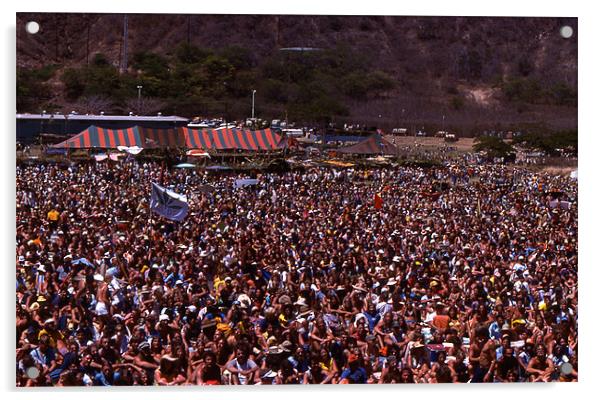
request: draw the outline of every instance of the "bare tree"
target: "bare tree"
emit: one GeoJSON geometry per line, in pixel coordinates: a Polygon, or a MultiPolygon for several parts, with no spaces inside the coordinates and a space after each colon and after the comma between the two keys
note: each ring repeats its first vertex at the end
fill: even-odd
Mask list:
{"type": "Polygon", "coordinates": [[[135,111],[139,115],[147,115],[156,113],[161,110],[166,106],[166,103],[160,99],[148,97],[141,97],[140,99],[136,98],[131,98],[126,100],[125,104],[127,111],[135,111]]]}
{"type": "Polygon", "coordinates": [[[103,111],[106,112],[110,112],[113,108],[114,105],[112,100],[107,97],[94,95],[79,98],[71,107],[77,110],[82,113],[89,114],[98,114],[103,111]]]}

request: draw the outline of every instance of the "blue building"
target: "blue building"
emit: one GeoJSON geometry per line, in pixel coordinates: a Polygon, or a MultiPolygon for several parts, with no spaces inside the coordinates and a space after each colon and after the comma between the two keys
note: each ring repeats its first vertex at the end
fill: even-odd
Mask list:
{"type": "Polygon", "coordinates": [[[77,134],[89,127],[93,125],[109,129],[122,129],[137,126],[160,129],[173,128],[186,126],[190,120],[186,118],[175,116],[146,116],[100,115],[60,114],[44,114],[16,114],[16,141],[25,144],[29,144],[36,143],[41,134],[61,135],[67,137],[77,134]]]}

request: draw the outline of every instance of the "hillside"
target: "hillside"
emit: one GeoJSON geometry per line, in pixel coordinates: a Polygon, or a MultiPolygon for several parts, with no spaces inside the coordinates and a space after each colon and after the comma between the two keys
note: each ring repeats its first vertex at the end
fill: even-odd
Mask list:
{"type": "Polygon", "coordinates": [[[343,16],[128,15],[128,70],[121,75],[124,15],[82,14],[22,14],[17,15],[18,111],[41,112],[40,108],[64,111],[81,108],[100,96],[102,105],[115,112],[127,112],[137,94],[136,86],[141,83],[145,98],[159,110],[189,117],[202,114],[226,114],[230,119],[250,116],[251,89],[257,89],[256,105],[257,115],[268,118],[286,117],[309,122],[345,121],[389,128],[396,126],[456,129],[462,133],[481,129],[537,126],[553,129],[576,128],[577,121],[577,20],[569,18],[508,18],[343,16]],[[31,20],[39,22],[42,30],[36,35],[25,33],[24,25],[31,20]],[[569,24],[575,33],[571,39],[561,38],[559,28],[569,24]],[[278,50],[291,47],[312,47],[322,50],[299,52],[278,50]]]}

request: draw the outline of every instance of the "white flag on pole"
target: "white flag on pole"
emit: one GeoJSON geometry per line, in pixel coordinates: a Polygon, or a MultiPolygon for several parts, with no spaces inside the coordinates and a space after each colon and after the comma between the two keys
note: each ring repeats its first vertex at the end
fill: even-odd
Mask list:
{"type": "Polygon", "coordinates": [[[239,189],[239,188],[248,186],[252,185],[256,185],[260,182],[259,181],[258,179],[237,179],[234,184],[234,189],[239,189]]]}
{"type": "Polygon", "coordinates": [[[189,206],[186,197],[178,194],[168,189],[164,188],[152,182],[152,188],[150,206],[152,211],[170,220],[181,221],[187,216],[189,206]]]}

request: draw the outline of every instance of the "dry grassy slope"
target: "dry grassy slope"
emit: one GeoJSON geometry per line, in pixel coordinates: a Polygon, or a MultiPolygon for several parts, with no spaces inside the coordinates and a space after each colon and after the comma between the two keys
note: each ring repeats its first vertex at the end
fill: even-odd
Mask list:
{"type": "MultiPolygon", "coordinates": [[[[577,20],[569,18],[469,18],[465,17],[311,16],[175,15],[129,15],[129,53],[146,50],[167,54],[180,42],[188,40],[195,45],[212,48],[235,44],[250,48],[257,60],[281,47],[300,46],[331,48],[341,43],[351,46],[368,60],[374,68],[384,69],[398,80],[397,89],[386,98],[373,104],[348,104],[353,112],[375,118],[378,113],[393,122],[402,107],[405,111],[404,119],[437,119],[448,107],[450,85],[457,86],[468,101],[464,111],[448,110],[448,121],[478,116],[484,120],[495,118],[498,122],[519,118],[531,120],[547,116],[561,124],[576,123],[576,110],[559,108],[532,109],[520,116],[493,101],[476,102],[483,91],[495,96],[491,90],[494,80],[501,76],[518,75],[518,60],[525,59],[532,63],[532,71],[529,76],[550,82],[565,82],[575,88],[577,76],[577,36],[567,41],[559,36],[559,28],[568,22],[577,33],[577,20]],[[481,66],[479,76],[472,76],[461,61],[471,52],[479,55],[481,66]]],[[[123,15],[83,14],[39,14],[23,13],[17,15],[17,65],[27,67],[40,66],[51,61],[66,66],[85,63],[88,32],[90,53],[102,52],[118,66],[122,41],[123,15]],[[41,23],[41,31],[36,35],[28,35],[23,27],[29,19],[41,23]]]]}
{"type": "Polygon", "coordinates": [[[397,136],[388,135],[385,138],[399,147],[403,147],[407,146],[414,147],[419,147],[431,150],[446,147],[453,147],[460,151],[468,151],[472,150],[474,143],[474,138],[461,138],[455,142],[446,142],[443,138],[427,137],[397,136]]]}

